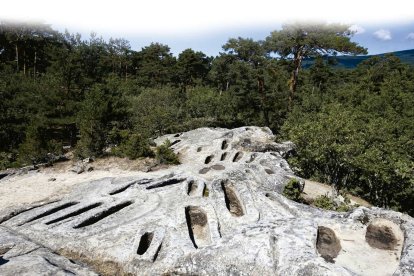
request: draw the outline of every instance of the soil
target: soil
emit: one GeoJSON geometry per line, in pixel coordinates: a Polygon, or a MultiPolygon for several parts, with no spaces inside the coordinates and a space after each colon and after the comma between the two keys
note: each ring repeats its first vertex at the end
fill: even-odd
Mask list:
{"type": "Polygon", "coordinates": [[[368,244],[372,247],[380,249],[389,250],[394,250],[397,244],[397,239],[394,234],[391,228],[387,226],[383,225],[374,225],[370,224],[367,228],[367,230],[365,238],[368,244]]]}
{"type": "Polygon", "coordinates": [[[70,193],[79,183],[90,181],[106,177],[127,176],[133,176],[148,170],[154,164],[154,160],[149,158],[138,160],[130,160],[126,158],[108,157],[98,159],[90,164],[95,170],[88,172],[84,172],[80,174],[70,171],[75,162],[71,161],[60,162],[55,164],[51,167],[42,168],[36,171],[30,171],[26,174],[18,175],[14,175],[0,180],[0,210],[7,208],[16,208],[26,204],[31,204],[37,202],[59,200],[66,194],[70,193]]]}
{"type": "Polygon", "coordinates": [[[336,258],[341,250],[341,246],[340,242],[335,233],[332,229],[323,226],[319,226],[318,228],[316,248],[320,255],[328,262],[334,263],[336,258]]]}

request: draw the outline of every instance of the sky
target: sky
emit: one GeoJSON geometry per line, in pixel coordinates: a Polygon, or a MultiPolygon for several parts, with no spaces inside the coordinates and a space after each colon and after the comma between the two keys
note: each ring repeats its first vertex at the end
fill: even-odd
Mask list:
{"type": "Polygon", "coordinates": [[[175,55],[188,48],[203,52],[209,56],[218,54],[228,39],[234,37],[252,38],[256,40],[264,40],[272,31],[281,29],[282,24],[294,21],[319,21],[349,24],[356,33],[351,39],[368,48],[369,54],[374,54],[414,48],[414,0],[377,1],[351,0],[297,0],[293,1],[243,0],[154,0],[150,1],[128,0],[105,1],[79,0],[64,1],[52,0],[20,0],[1,3],[0,19],[7,20],[40,21],[51,25],[55,29],[62,31],[66,29],[73,33],[81,33],[86,40],[92,31],[107,40],[111,37],[128,39],[133,50],[139,50],[153,42],[167,44],[175,55]]]}

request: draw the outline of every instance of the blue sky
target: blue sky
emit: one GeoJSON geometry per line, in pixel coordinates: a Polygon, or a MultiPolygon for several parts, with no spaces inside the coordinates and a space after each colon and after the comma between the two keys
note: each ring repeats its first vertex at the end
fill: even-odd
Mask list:
{"type": "MultiPolygon", "coordinates": [[[[118,38],[124,38],[128,40],[134,50],[139,50],[143,47],[148,45],[152,42],[157,42],[166,44],[171,48],[171,52],[175,55],[188,48],[203,52],[209,56],[215,56],[222,50],[222,46],[230,38],[236,37],[251,38],[258,40],[263,40],[269,35],[271,31],[281,29],[280,23],[262,25],[261,26],[247,27],[249,26],[224,28],[221,30],[204,31],[199,33],[179,34],[174,35],[164,34],[140,34],[117,32],[108,32],[102,31],[97,34],[107,40],[111,37],[118,38]]],[[[352,40],[367,48],[370,54],[375,54],[410,49],[414,49],[414,20],[411,22],[395,23],[357,24],[351,25],[357,32],[352,38],[352,40]]],[[[90,32],[82,29],[75,30],[69,26],[68,30],[72,32],[80,32],[83,38],[89,37],[90,32]]],[[[54,27],[64,32],[65,27],[58,25],[54,27]]]]}
{"type": "Polygon", "coordinates": [[[413,21],[404,23],[384,24],[379,23],[375,24],[359,25],[364,29],[363,33],[358,34],[358,33],[353,36],[352,40],[358,43],[367,48],[368,48],[369,54],[375,54],[410,49],[414,49],[414,19],[413,21]]]}
{"type": "Polygon", "coordinates": [[[340,1],[312,0],[281,1],[255,0],[155,0],[149,1],[127,0],[108,1],[78,0],[65,1],[47,0],[22,0],[3,3],[0,12],[0,19],[5,19],[41,21],[50,24],[61,32],[66,28],[71,32],[79,32],[86,39],[92,30],[107,40],[111,37],[127,39],[134,50],[138,50],[154,41],[169,45],[172,52],[176,55],[186,48],[202,51],[208,55],[216,55],[221,51],[221,47],[229,38],[238,36],[258,40],[263,39],[273,31],[281,28],[282,23],[299,20],[314,20],[349,24],[359,31],[352,39],[368,49],[370,54],[374,54],[414,48],[414,1],[410,0],[376,1],[378,2],[355,0],[340,1]]]}

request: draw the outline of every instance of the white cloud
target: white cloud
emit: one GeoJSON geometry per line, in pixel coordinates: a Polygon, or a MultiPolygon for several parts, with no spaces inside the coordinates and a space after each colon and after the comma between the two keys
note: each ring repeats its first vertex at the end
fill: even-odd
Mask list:
{"type": "Polygon", "coordinates": [[[379,39],[385,41],[391,40],[392,38],[391,32],[389,30],[381,29],[379,30],[375,32],[374,31],[374,36],[379,39]]]}
{"type": "Polygon", "coordinates": [[[365,33],[366,30],[361,26],[359,25],[355,25],[355,24],[353,25],[348,29],[353,32],[357,35],[360,34],[365,33]]]}
{"type": "Polygon", "coordinates": [[[408,34],[406,38],[406,39],[410,40],[414,40],[414,32],[412,32],[408,34]]]}
{"type": "Polygon", "coordinates": [[[192,33],[204,36],[206,31],[212,31],[261,26],[277,26],[281,23],[293,20],[320,20],[328,22],[338,22],[352,24],[368,24],[381,22],[392,23],[412,20],[414,13],[414,0],[394,0],[392,5],[385,1],[380,1],[373,6],[372,1],[347,0],[345,5],[327,4],[326,0],[298,0],[293,3],[289,1],[261,0],[250,1],[196,0],[155,0],[151,1],[123,0],[110,1],[86,0],[75,0],[67,1],[45,0],[36,1],[30,0],[20,0],[18,1],[2,1],[0,9],[0,19],[41,20],[52,25],[67,27],[71,32],[75,29],[92,30],[99,32],[116,32],[122,35],[129,33],[151,36],[159,33],[173,37],[177,34],[185,34],[192,33]]]}

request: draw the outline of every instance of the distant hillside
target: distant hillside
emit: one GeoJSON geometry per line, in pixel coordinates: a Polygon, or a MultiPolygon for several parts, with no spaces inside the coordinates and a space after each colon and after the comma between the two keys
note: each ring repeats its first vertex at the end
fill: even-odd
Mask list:
{"type": "MultiPolygon", "coordinates": [[[[414,66],[414,49],[409,50],[399,51],[394,52],[375,55],[355,56],[339,56],[335,57],[337,63],[335,67],[345,68],[349,68],[350,69],[354,68],[361,62],[374,56],[383,56],[387,54],[392,54],[396,56],[401,59],[401,61],[411,65],[412,66],[414,66]]],[[[306,68],[310,67],[313,63],[313,58],[309,58],[311,59],[306,59],[303,63],[303,67],[306,68]]]]}

